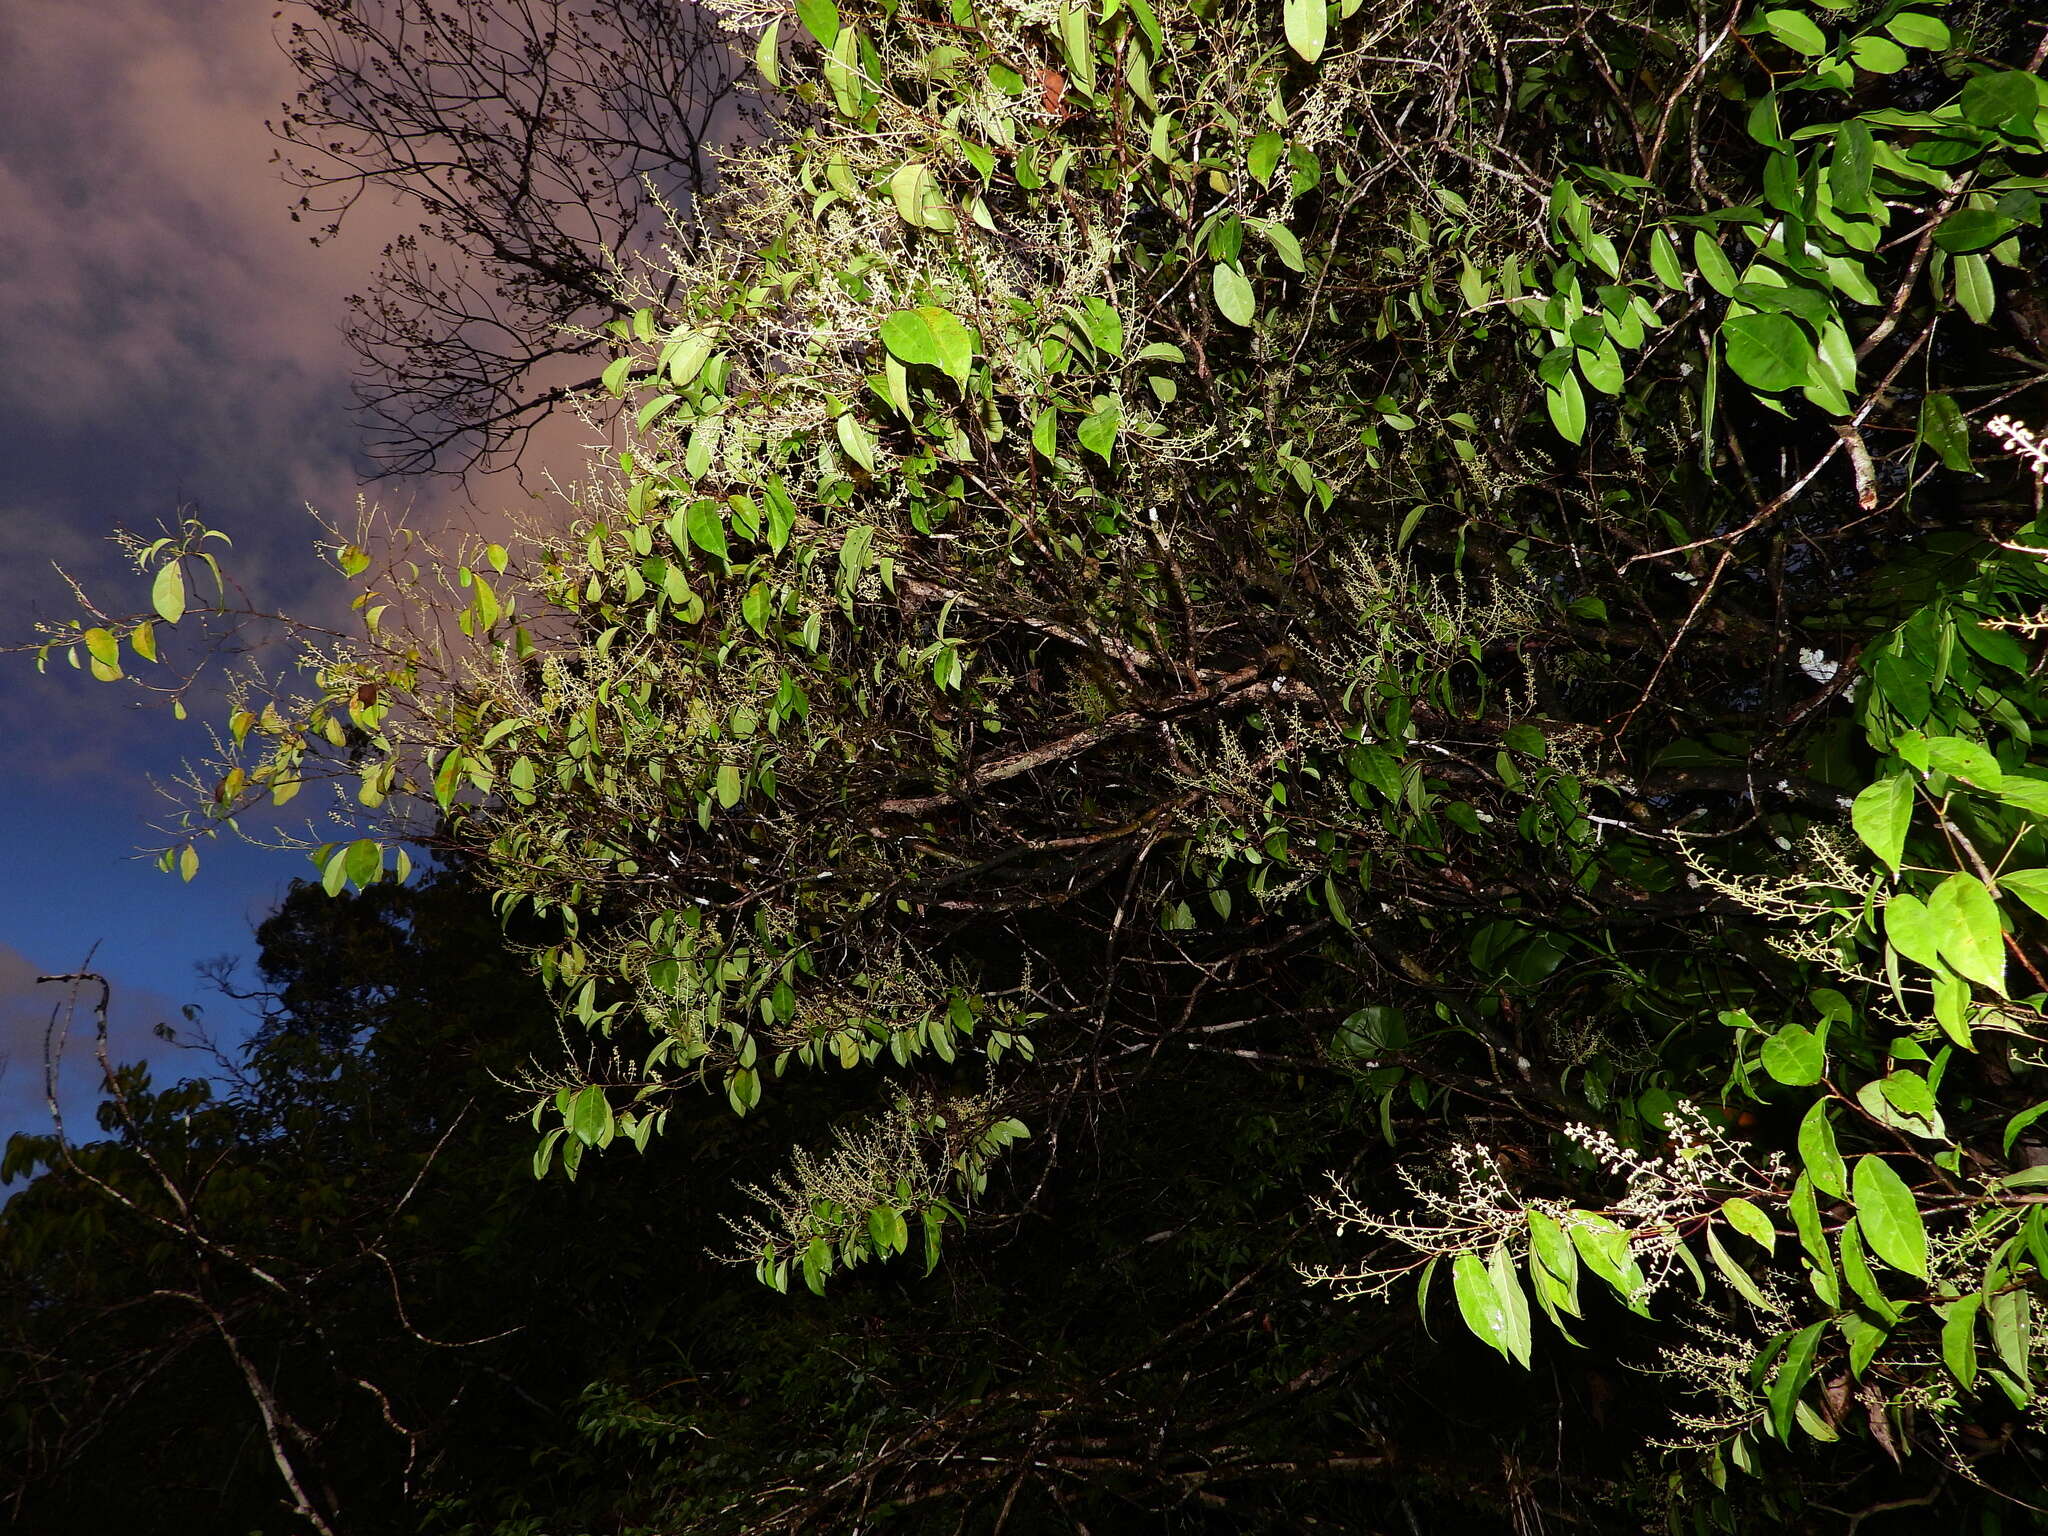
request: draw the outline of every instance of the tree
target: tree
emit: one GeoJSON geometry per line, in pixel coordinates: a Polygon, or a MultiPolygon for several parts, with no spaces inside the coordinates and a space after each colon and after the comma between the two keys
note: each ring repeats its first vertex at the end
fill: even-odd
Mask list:
{"type": "Polygon", "coordinates": [[[630,252],[658,238],[689,238],[666,223],[665,210],[689,213],[715,179],[714,151],[743,128],[732,57],[697,6],[657,0],[579,6],[570,0],[295,0],[281,42],[303,85],[270,127],[282,142],[287,179],[300,193],[292,218],[316,222],[315,242],[332,236],[364,194],[390,194],[422,215],[417,229],[390,243],[366,291],[352,297],[348,339],[361,364],[356,383],[372,454],[385,473],[455,472],[516,462],[532,429],[576,393],[593,388],[594,327],[619,313],[612,274],[630,252]]]}
{"type": "MultiPolygon", "coordinates": [[[[577,1173],[662,1141],[706,1085],[751,1117],[825,1082],[871,1086],[865,1118],[786,1116],[799,1147],[735,1245],[770,1289],[890,1295],[874,1266],[966,1261],[1001,1288],[1104,1238],[1062,1195],[1113,1189],[1127,1244],[1159,1213],[1179,1315],[1139,1308],[1075,1351],[1064,1390],[992,1394],[957,1377],[829,1440],[805,1478],[724,1510],[743,1526],[811,1528],[887,1506],[905,1529],[1083,1524],[1107,1506],[1244,1529],[1396,1510],[1415,1462],[1389,1409],[1359,1445],[1304,1409],[1318,1457],[1284,1459],[1217,1403],[1182,1415],[1123,1384],[1185,1346],[1189,1383],[1230,1380],[1239,1299],[1296,1271],[1362,1297],[1402,1284],[1518,1370],[1544,1354],[1590,1367],[1568,1413],[1580,1440],[1546,1492],[1462,1446],[1448,1497],[1516,1515],[1609,1492],[1665,1520],[1749,1530],[1926,1505],[1973,1512],[2040,1485],[2031,1313],[2048,1261],[2032,1163],[2043,1008],[2036,638],[2046,622],[2036,486],[1977,429],[2019,446],[2044,371],[2023,278],[2040,219],[2044,46],[1994,15],[1964,38],[1928,11],[1439,5],[733,4],[764,81],[809,114],[730,161],[703,241],[628,274],[605,377],[631,449],[579,494],[574,531],[453,553],[439,571],[342,548],[371,632],[312,658],[310,699],[239,698],[225,788],[191,827],[334,773],[365,803],[431,801],[508,918],[555,925],[536,968],[591,1048],[529,1086],[542,1166],[577,1173]],[[1596,1420],[1617,1364],[1662,1359],[1657,1389],[1616,1409],[1670,1475],[1624,1477],[1596,1420]],[[402,597],[460,623],[461,647],[380,620],[402,597]],[[1325,1502],[1307,1486],[1338,1465],[1368,1491],[1325,1502]],[[1313,1172],[1346,1169],[1317,1222],[1313,1172]]],[[[1406,1392],[1452,1393],[1435,1358],[1317,1291],[1288,1292],[1331,1337],[1271,1379],[1309,1397],[1388,1368],[1406,1392]]],[[[389,849],[372,832],[312,848],[331,889],[385,879],[389,849]]],[[[121,636],[100,625],[72,641],[104,672],[121,636]]],[[[145,550],[147,569],[182,571],[189,543],[145,550]]]]}

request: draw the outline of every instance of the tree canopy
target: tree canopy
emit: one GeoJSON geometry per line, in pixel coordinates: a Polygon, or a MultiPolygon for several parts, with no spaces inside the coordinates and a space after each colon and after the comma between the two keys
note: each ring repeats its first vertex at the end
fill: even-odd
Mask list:
{"type": "MultiPolygon", "coordinates": [[[[2033,1313],[2048,1261],[2041,1041],[2048,1018],[2048,791],[2038,637],[2048,628],[2039,259],[2048,37],[2006,7],[1827,0],[1752,11],[1647,0],[1590,11],[1521,1],[718,0],[771,105],[674,244],[620,264],[597,415],[624,438],[525,540],[437,551],[413,536],[336,538],[364,632],[308,644],[292,687],[240,685],[219,766],[164,863],[186,871],[247,806],[322,785],[351,826],[305,839],[330,894],[407,878],[406,842],[458,856],[552,999],[569,1048],[518,1076],[538,1176],[610,1183],[706,1159],[706,1094],[790,1150],[771,1164],[753,1139],[718,1242],[800,1329],[870,1306],[876,1347],[781,1388],[782,1406],[825,1401],[785,1482],[693,1446],[705,1398],[678,1384],[656,1529],[1285,1529],[1557,1518],[1694,1531],[1854,1527],[1894,1510],[2023,1525],[2045,1484],[2033,1313]]],[[[46,644],[110,680],[200,609],[204,528],[136,546],[156,616],[81,623],[46,644]]]]}

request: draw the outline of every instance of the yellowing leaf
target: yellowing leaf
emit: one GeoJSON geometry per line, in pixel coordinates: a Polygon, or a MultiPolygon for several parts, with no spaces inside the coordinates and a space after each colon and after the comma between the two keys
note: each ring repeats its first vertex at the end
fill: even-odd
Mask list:
{"type": "Polygon", "coordinates": [[[174,625],[181,619],[187,608],[187,588],[180,560],[173,559],[160,567],[152,583],[152,604],[157,614],[167,623],[174,625]]]}

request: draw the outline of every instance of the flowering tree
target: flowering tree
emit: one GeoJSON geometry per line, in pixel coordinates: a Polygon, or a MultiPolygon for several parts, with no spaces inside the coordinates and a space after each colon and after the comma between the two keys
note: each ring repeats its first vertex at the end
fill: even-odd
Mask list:
{"type": "MultiPolygon", "coordinates": [[[[504,912],[558,931],[534,956],[578,1044],[527,1082],[541,1174],[657,1143],[678,1096],[711,1086],[749,1115],[795,1073],[872,1081],[866,1120],[819,1128],[741,1227],[737,1254],[777,1290],[908,1253],[932,1267],[953,1234],[1017,1208],[1159,1094],[1159,1063],[1220,1056],[1280,1097],[1299,1136],[1338,1113],[1346,1146],[1283,1137],[1282,1168],[1364,1158],[1326,1209],[1351,1236],[1302,1225],[1281,1251],[1342,1291],[1377,1295],[1442,1268],[1468,1330],[1527,1366],[1538,1312],[1611,1352],[1667,1351],[1661,1442],[1708,1493],[1650,1490],[1724,1526],[1849,1498],[1894,1462],[1910,1499],[2038,1481],[2031,1312],[2048,1249],[2036,1164],[2048,881],[2036,644],[2047,596],[2033,483],[1971,430],[2048,372],[2027,280],[2048,111],[2039,47],[2013,17],[1886,4],[1705,11],[1657,0],[1588,13],[1483,0],[1431,3],[728,0],[716,8],[793,113],[778,136],[728,156],[701,236],[622,272],[602,388],[629,439],[526,544],[432,553],[336,538],[367,633],[308,653],[306,694],[242,693],[193,840],[254,799],[339,779],[347,817],[430,806],[433,818],[307,838],[329,888],[387,879],[403,836],[471,855],[504,912]],[[1809,1441],[1833,1448],[1810,1478],[1744,1481],[1809,1441]],[[1585,1274],[1638,1319],[1598,1318],[1585,1274]]],[[[53,635],[105,676],[157,643],[148,619],[53,635]]],[[[198,530],[137,551],[177,623],[198,530]]],[[[884,1456],[849,1475],[860,1496],[937,1470],[884,1456]]]]}

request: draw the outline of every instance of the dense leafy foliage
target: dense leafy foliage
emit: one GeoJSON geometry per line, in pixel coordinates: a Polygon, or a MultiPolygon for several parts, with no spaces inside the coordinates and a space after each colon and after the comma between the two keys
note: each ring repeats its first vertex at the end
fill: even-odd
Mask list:
{"type": "MultiPolygon", "coordinates": [[[[432,803],[577,1033],[568,1062],[526,1078],[539,1173],[674,1155],[678,1119],[708,1086],[744,1117],[806,1092],[865,1095],[868,1113],[808,1123],[733,1249],[771,1289],[825,1291],[863,1265],[1074,1237],[1059,1181],[1130,1178],[1167,1223],[1155,1266],[1227,1298],[1280,1270],[1334,1340],[1361,1324],[1335,1295],[1411,1294],[1523,1367],[1541,1350],[1659,1365],[1640,1472],[1563,1473],[1701,1530],[1932,1501],[1993,1508],[2043,1484],[2031,1313],[2048,1259],[2038,1137],[2048,904],[2037,648],[2048,600],[2031,416],[2048,366],[2036,261],[2048,103],[2039,47],[2004,7],[1820,4],[1720,13],[1655,0],[1593,12],[1508,3],[801,2],[718,5],[791,110],[774,138],[728,157],[699,241],[624,273],[606,388],[627,447],[573,492],[575,528],[449,555],[342,544],[366,638],[308,653],[309,697],[244,692],[197,833],[337,773],[362,807],[432,803]],[[1156,1162],[1192,1105],[1266,1165],[1198,1190],[1156,1162]],[[1259,1243],[1218,1237],[1217,1201],[1254,1200],[1259,1243]],[[1215,1071],[1239,1073],[1256,1110],[1222,1108],[1215,1071]],[[1319,1207],[1316,1173],[1350,1170],[1319,1207]]],[[[1043,1407],[972,1475],[941,1470],[982,1420],[941,1411],[802,1495],[1032,1512],[1057,1527],[1111,1433],[1083,1393],[1043,1407]]],[[[1238,1523],[1289,1518],[1266,1491],[1209,1506],[1159,1453],[1129,1458],[1138,1501],[1238,1523]]],[[[395,872],[376,829],[311,848],[330,891],[395,872]]],[[[175,624],[204,530],[137,550],[175,624]]],[[[106,676],[150,624],[65,635],[106,676]]],[[[1370,1355],[1308,1346],[1297,1381],[1321,1389],[1370,1355]]],[[[1033,1262],[1003,1253],[988,1283],[1024,1287],[1033,1262]]]]}

